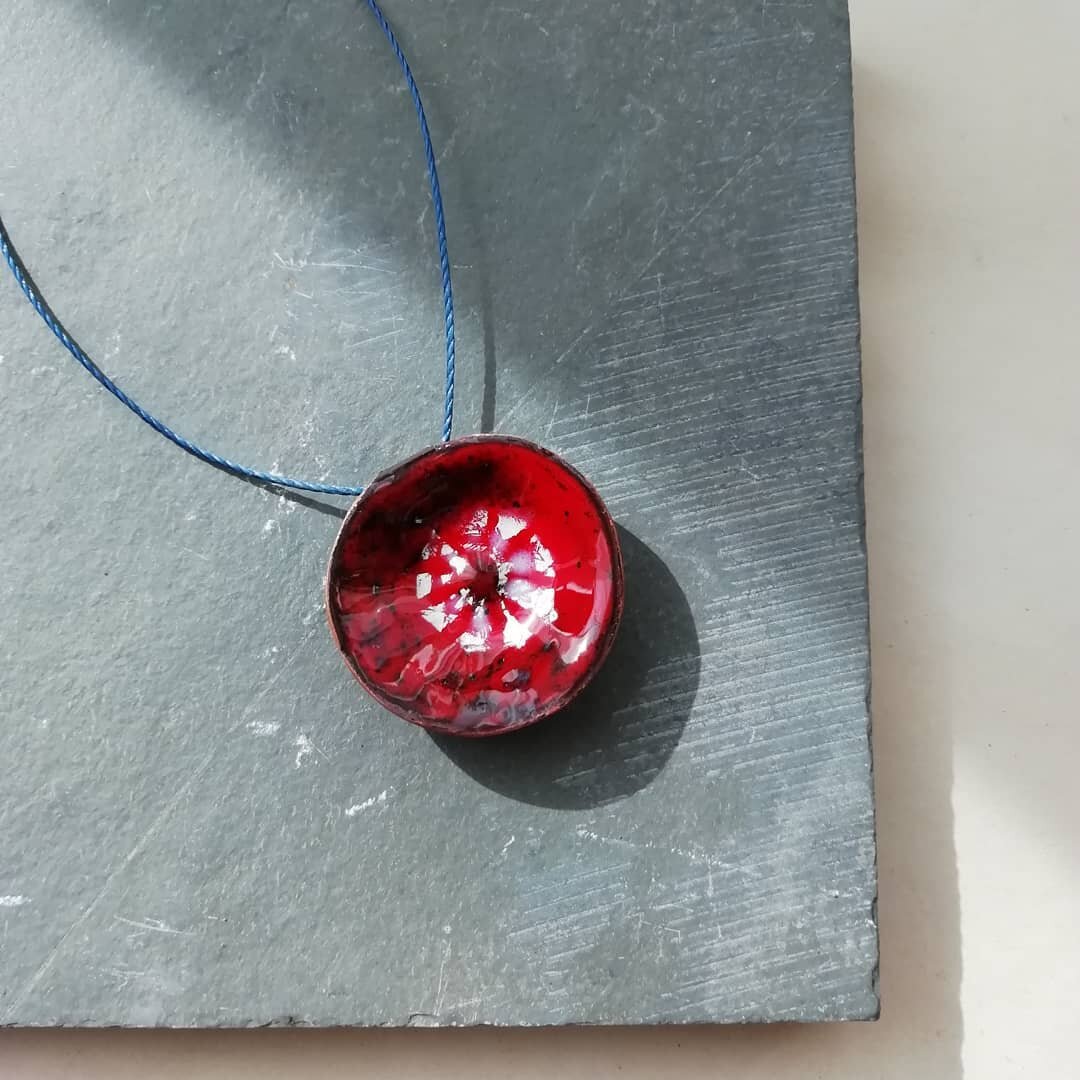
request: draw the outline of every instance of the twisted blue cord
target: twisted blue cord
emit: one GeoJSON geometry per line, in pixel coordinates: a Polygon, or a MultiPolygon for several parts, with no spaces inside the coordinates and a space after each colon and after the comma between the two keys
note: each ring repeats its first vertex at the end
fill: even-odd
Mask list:
{"type": "Polygon", "coordinates": [[[400,65],[417,114],[423,143],[433,206],[443,291],[446,353],[444,414],[442,440],[449,441],[452,434],[454,402],[456,345],[453,296],[443,206],[432,141],[419,91],[406,58],[392,29],[376,0],[367,0],[368,6],[382,29],[400,65]]]}
{"type": "MultiPolygon", "coordinates": [[[[84,351],[68,332],[36,288],[26,267],[14,247],[6,227],[0,217],[0,251],[23,293],[51,331],[82,367],[108,391],[149,426],[181,449],[202,461],[233,475],[264,484],[329,495],[359,495],[363,488],[304,481],[247,467],[205,449],[177,433],[124,392],[84,351]]],[[[423,142],[434,212],[444,303],[446,353],[444,413],[442,436],[444,442],[451,439],[453,421],[456,348],[453,299],[443,206],[431,136],[418,89],[405,56],[384,14],[375,0],[366,1],[388,40],[402,70],[417,114],[423,142]]]]}

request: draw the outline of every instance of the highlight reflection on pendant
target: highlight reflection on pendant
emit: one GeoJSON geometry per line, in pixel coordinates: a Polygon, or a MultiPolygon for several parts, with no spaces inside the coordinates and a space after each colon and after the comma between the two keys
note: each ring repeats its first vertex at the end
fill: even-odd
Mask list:
{"type": "Polygon", "coordinates": [[[598,494],[577,471],[540,446],[506,436],[475,436],[432,448],[383,474],[370,485],[348,513],[332,553],[327,578],[327,612],[333,635],[358,680],[386,708],[407,720],[433,730],[472,736],[500,734],[536,722],[561,708],[585,686],[609,652],[622,610],[623,574],[616,529],[598,494]]]}

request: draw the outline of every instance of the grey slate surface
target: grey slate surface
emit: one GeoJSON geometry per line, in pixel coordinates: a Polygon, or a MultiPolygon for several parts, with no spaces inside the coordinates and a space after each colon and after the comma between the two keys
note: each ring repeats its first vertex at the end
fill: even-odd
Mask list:
{"type": "MultiPolygon", "coordinates": [[[[324,628],[320,582],[340,511],[333,500],[297,502],[221,476],[168,446],[95,386],[54,342],[8,280],[0,288],[0,449],[6,488],[0,532],[0,1021],[9,1024],[563,1024],[863,1018],[875,1015],[877,950],[861,479],[850,80],[846,12],[839,2],[507,3],[388,3],[424,91],[439,152],[460,308],[460,433],[490,425],[547,443],[592,477],[626,532],[629,592],[626,628],[604,674],[569,715],[495,744],[440,742],[383,714],[359,693],[324,628]]],[[[358,482],[437,437],[441,383],[439,294],[416,122],[393,60],[368,13],[352,3],[10,1],[0,19],[7,63],[0,120],[0,207],[41,288],[93,356],[179,430],[245,462],[339,482],[358,482]]]]}

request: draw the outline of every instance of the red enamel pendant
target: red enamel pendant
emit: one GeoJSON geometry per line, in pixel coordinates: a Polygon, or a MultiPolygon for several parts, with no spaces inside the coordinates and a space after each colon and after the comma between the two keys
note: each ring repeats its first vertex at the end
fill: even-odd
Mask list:
{"type": "Polygon", "coordinates": [[[348,512],[332,552],[327,575],[327,614],[333,636],[357,679],[388,711],[430,730],[469,736],[496,735],[535,723],[566,705],[591,680],[610,650],[623,607],[623,569],[616,528],[599,495],[584,477],[554,454],[524,440],[502,436],[476,436],[453,441],[425,451],[377,477],[348,512]]]}

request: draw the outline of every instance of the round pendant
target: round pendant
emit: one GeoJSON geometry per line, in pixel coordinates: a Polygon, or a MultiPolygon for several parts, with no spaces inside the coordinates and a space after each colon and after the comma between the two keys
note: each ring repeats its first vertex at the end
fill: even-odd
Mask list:
{"type": "Polygon", "coordinates": [[[348,512],[332,552],[327,577],[327,613],[332,633],[356,679],[390,712],[430,730],[469,736],[496,735],[539,721],[566,705],[591,679],[610,650],[623,607],[623,569],[616,528],[599,495],[583,476],[555,455],[524,440],[502,436],[475,436],[452,441],[421,453],[377,477],[348,512]]]}

